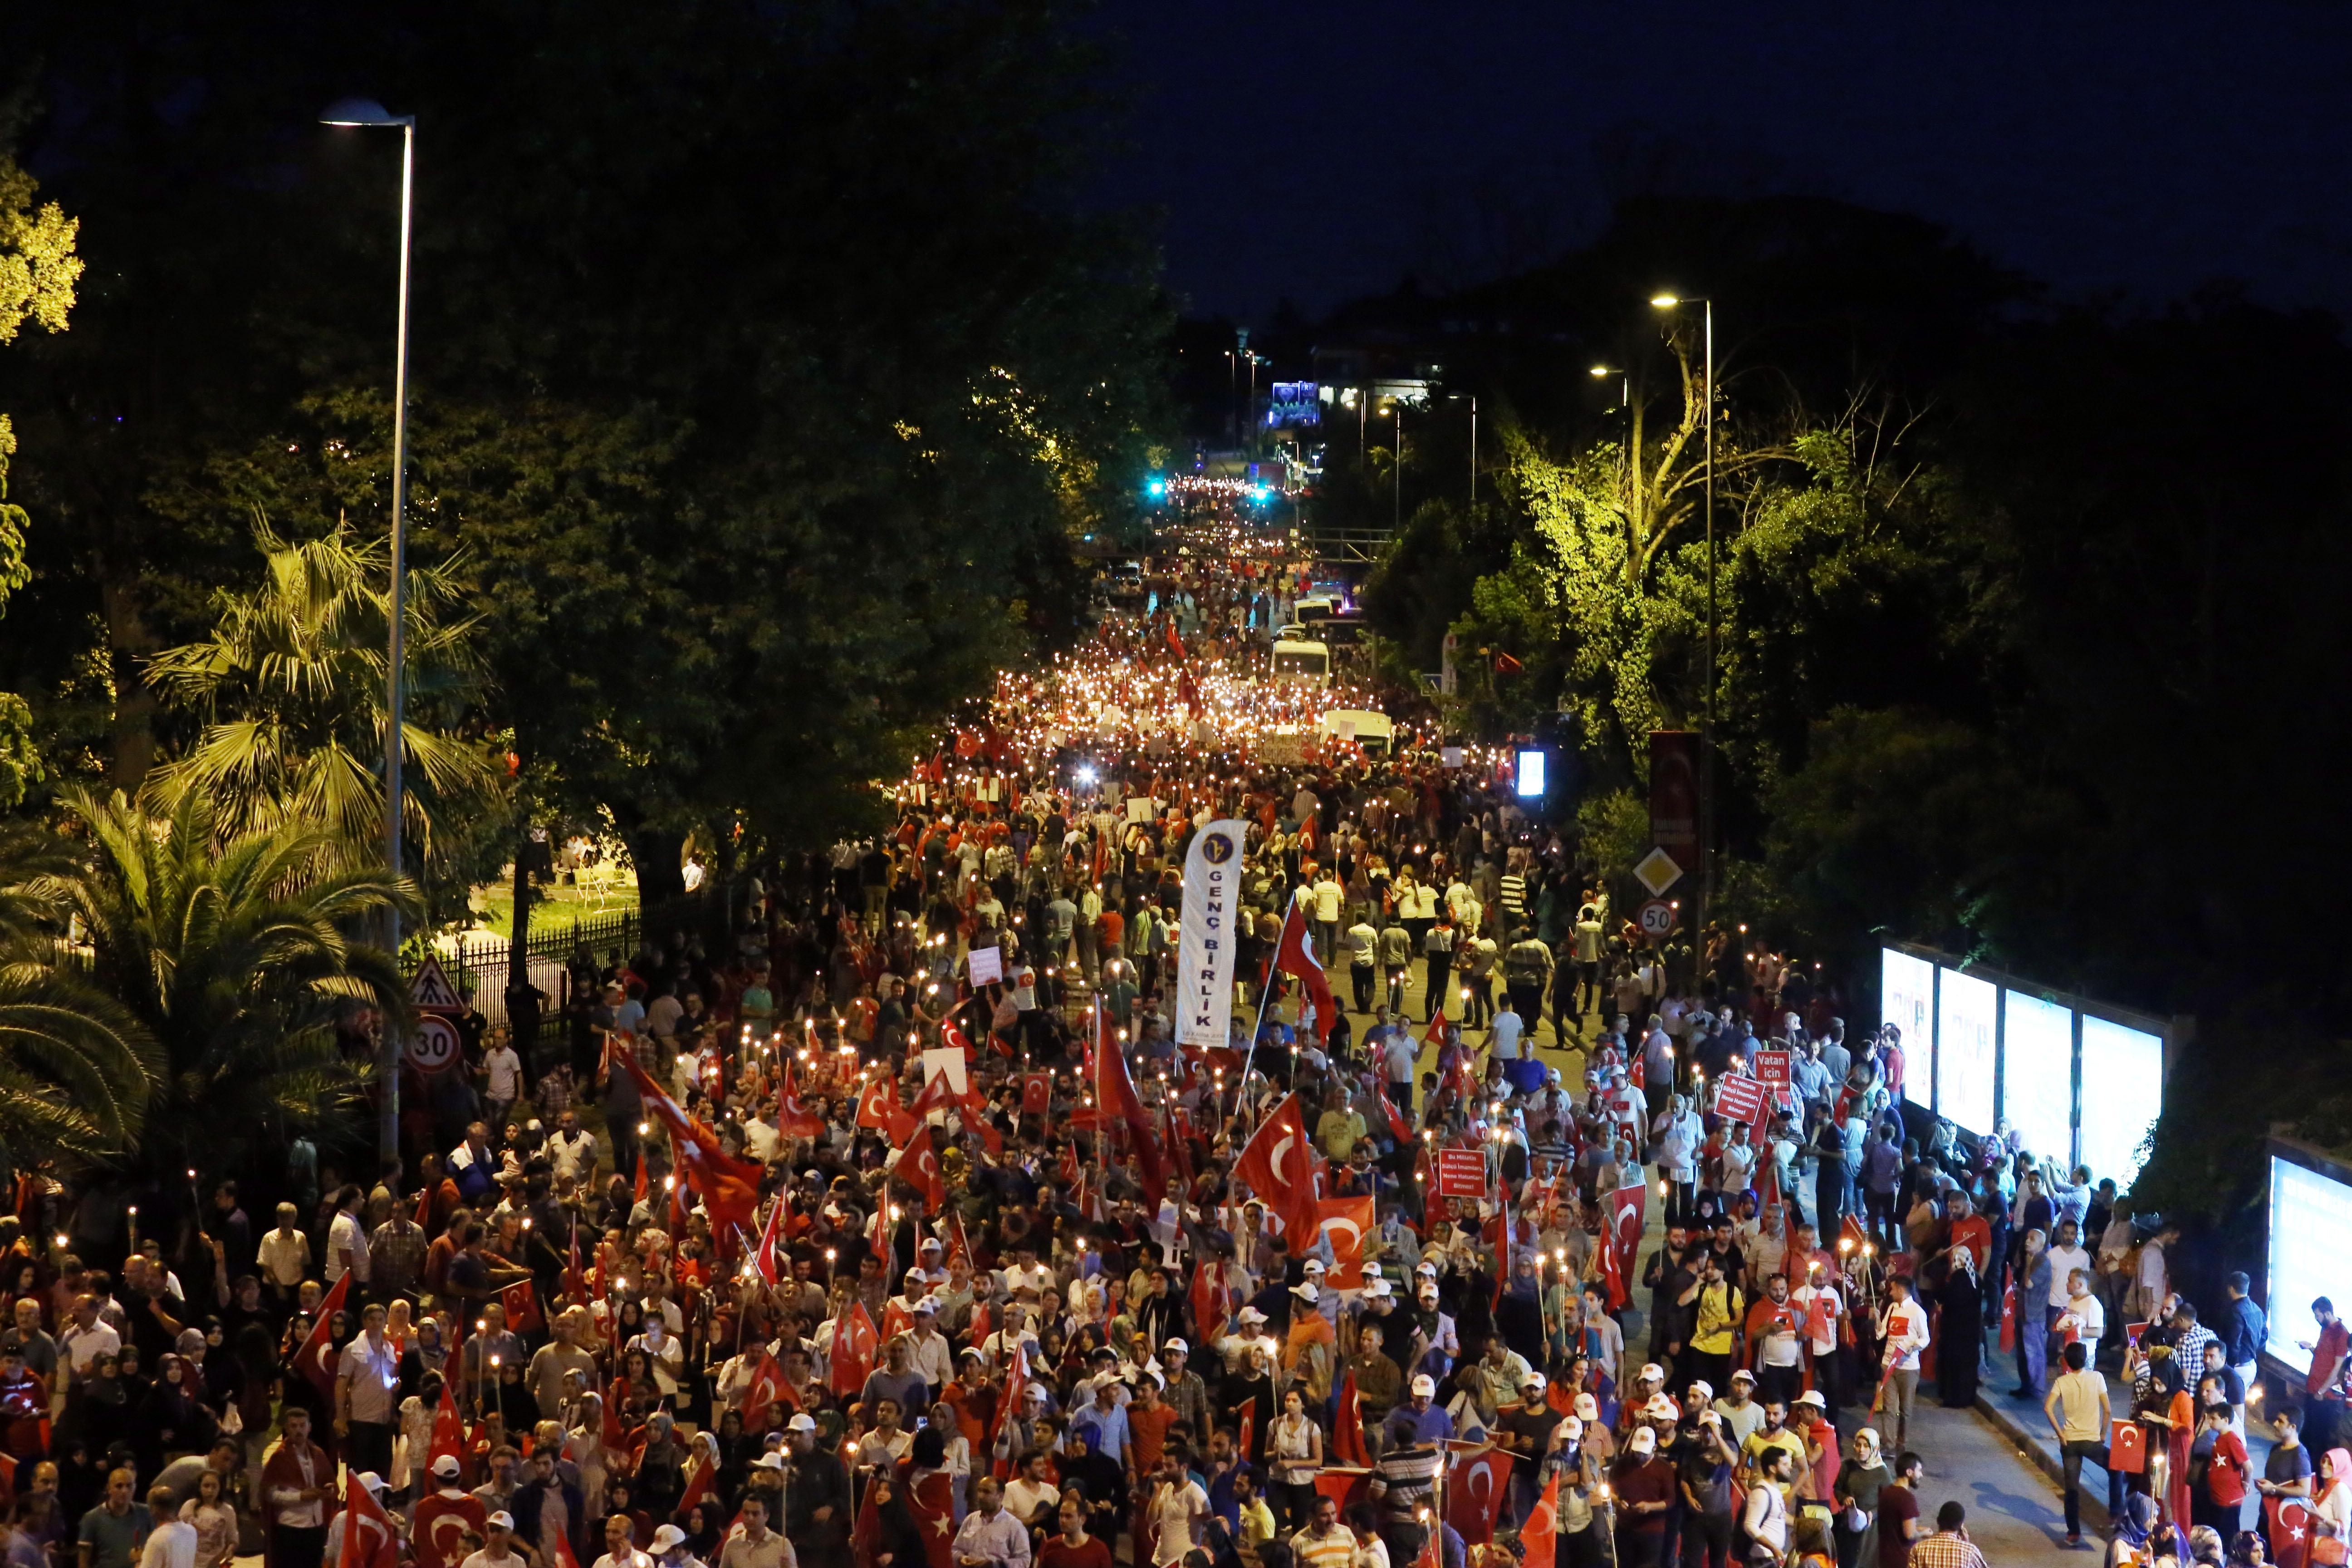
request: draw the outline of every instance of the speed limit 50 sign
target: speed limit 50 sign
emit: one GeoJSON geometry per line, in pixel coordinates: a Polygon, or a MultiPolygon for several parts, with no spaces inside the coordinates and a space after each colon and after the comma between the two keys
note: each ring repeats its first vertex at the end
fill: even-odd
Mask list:
{"type": "Polygon", "coordinates": [[[1643,934],[1653,937],[1664,936],[1672,931],[1676,924],[1676,910],[1665,900],[1654,899],[1644,903],[1637,912],[1637,922],[1643,934]]]}

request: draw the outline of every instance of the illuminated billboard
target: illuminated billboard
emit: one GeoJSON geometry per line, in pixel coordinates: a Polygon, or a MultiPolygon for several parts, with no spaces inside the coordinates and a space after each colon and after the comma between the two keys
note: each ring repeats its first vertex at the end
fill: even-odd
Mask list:
{"type": "Polygon", "coordinates": [[[1518,750],[1516,756],[1516,794],[1521,798],[1539,798],[1545,795],[1547,753],[1541,749],[1518,750]]]}
{"type": "Polygon", "coordinates": [[[2119,1190],[2128,1190],[2141,1165],[2141,1144],[2162,1110],[2165,1044],[2160,1037],[2085,1013],[2082,1017],[2080,1078],[2085,1089],[2081,1109],[2081,1163],[2090,1167],[2095,1179],[2114,1178],[2119,1190]]]}
{"type": "Polygon", "coordinates": [[[1995,1119],[1995,1085],[1999,991],[1992,983],[1947,967],[1940,973],[1937,991],[1935,1064],[1937,1113],[1964,1131],[1982,1135],[1992,1131],[1995,1119]]]}
{"type": "Polygon", "coordinates": [[[2002,994],[2001,1079],[2000,1108],[2025,1150],[2071,1167],[2073,1161],[2074,1052],[2074,1013],[2067,1007],[2024,992],[2004,988],[2002,994]]]}
{"type": "Polygon", "coordinates": [[[2312,1300],[2326,1296],[2345,1309],[2343,1260],[2352,1254],[2352,1185],[2272,1154],[2268,1235],[2267,1349],[2271,1354],[2298,1368],[2309,1365],[2311,1352],[2298,1345],[2316,1341],[2320,1329],[2311,1312],[2312,1300]]]}
{"type": "Polygon", "coordinates": [[[1934,1008],[1935,966],[1927,961],[1891,948],[1882,949],[1881,1022],[1894,1025],[1900,1030],[1899,1044],[1904,1056],[1904,1096],[1919,1106],[1932,1108],[1934,1089],[1934,1008]]]}

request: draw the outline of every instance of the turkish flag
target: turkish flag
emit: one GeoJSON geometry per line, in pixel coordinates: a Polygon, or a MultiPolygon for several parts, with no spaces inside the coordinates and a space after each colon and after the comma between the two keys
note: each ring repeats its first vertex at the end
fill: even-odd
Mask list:
{"type": "Polygon", "coordinates": [[[1045,1072],[1033,1072],[1024,1076],[1023,1090],[1022,1108],[1024,1113],[1044,1117],[1050,1112],[1052,1091],[1052,1075],[1045,1072]]]}
{"type": "Polygon", "coordinates": [[[488,1507],[481,1500],[465,1492],[452,1498],[435,1490],[427,1493],[416,1505],[412,1528],[412,1551],[416,1568],[458,1568],[467,1556],[461,1538],[469,1531],[478,1537],[486,1532],[488,1507]]]}
{"type": "Polygon", "coordinates": [[[1328,1465],[1315,1474],[1314,1484],[1318,1491],[1334,1500],[1343,1515],[1357,1502],[1369,1500],[1370,1469],[1328,1465]]]}
{"type": "Polygon", "coordinates": [[[907,1111],[899,1103],[894,1085],[887,1077],[876,1077],[862,1092],[855,1117],[855,1124],[883,1131],[893,1144],[902,1146],[910,1141],[918,1124],[918,1119],[907,1111]]]}
{"type": "MultiPolygon", "coordinates": [[[[1020,1405],[1030,1380],[1025,1347],[1024,1342],[1015,1344],[1008,1367],[1007,1374],[989,1436],[991,1452],[994,1452],[997,1440],[1014,1408],[1020,1405]]],[[[1001,1481],[1010,1473],[1011,1456],[997,1454],[993,1461],[992,1474],[1001,1481]]]]}
{"type": "Polygon", "coordinates": [[[779,1222],[786,1205],[781,1194],[771,1206],[770,1214],[752,1258],[753,1266],[759,1276],[768,1285],[772,1287],[778,1283],[782,1272],[777,1251],[779,1222]]]}
{"type": "Polygon", "coordinates": [[[1487,1447],[1458,1461],[1446,1487],[1447,1505],[1446,1521],[1470,1544],[1490,1544],[1507,1485],[1514,1457],[1508,1450],[1487,1447]]]}
{"type": "Polygon", "coordinates": [[[2144,1431],[2137,1421],[2117,1421],[2113,1425],[2110,1446],[2111,1469],[2123,1474],[2138,1474],[2145,1471],[2147,1460],[2144,1431]]]}
{"type": "Polygon", "coordinates": [[[795,1138],[814,1138],[824,1135],[825,1124],[822,1118],[805,1110],[800,1100],[793,1065],[789,1058],[785,1062],[779,1089],[778,1130],[785,1136],[795,1138]]]}
{"type": "Polygon", "coordinates": [[[2018,1299],[2016,1285],[2012,1280],[2005,1289],[2000,1314],[1999,1345],[2003,1352],[2014,1351],[2016,1344],[2018,1299]]]}
{"type": "Polygon", "coordinates": [[[1328,1288],[1342,1290],[1356,1290],[1363,1288],[1362,1261],[1364,1237],[1374,1224],[1374,1199],[1370,1196],[1318,1200],[1317,1206],[1319,1229],[1330,1240],[1335,1264],[1326,1282],[1328,1288]]]}
{"type": "Polygon", "coordinates": [[[943,1070],[928,1077],[908,1110],[908,1114],[919,1120],[925,1119],[933,1109],[944,1112],[956,1107],[959,1100],[943,1070]]]}
{"type": "Polygon", "coordinates": [[[503,1289],[499,1295],[504,1309],[508,1328],[518,1333],[536,1332],[545,1326],[544,1315],[540,1304],[535,1280],[526,1279],[503,1289]]]}
{"type": "Polygon", "coordinates": [[[1189,1291],[1192,1312],[1192,1331],[1197,1342],[1207,1347],[1223,1328],[1229,1312],[1230,1294],[1222,1260],[1202,1260],[1196,1266],[1189,1291]]]}
{"type": "Polygon", "coordinates": [[[1549,1564],[1555,1561],[1559,1472],[1555,1470],[1548,1481],[1538,1500],[1521,1526],[1520,1538],[1524,1562],[1530,1564],[1549,1564]]]}
{"type": "Polygon", "coordinates": [[[697,1466],[688,1480],[679,1503],[673,1515],[674,1520],[683,1521],[692,1510],[714,1495],[716,1465],[707,1459],[697,1466]]]}
{"type": "Polygon", "coordinates": [[[2270,1497],[2263,1500],[2271,1557],[2279,1568],[2307,1568],[2313,1533],[2311,1510],[2307,1501],[2300,1498],[2270,1497]]]}
{"type": "Polygon", "coordinates": [[[946,1262],[951,1265],[961,1258],[968,1268],[974,1265],[966,1233],[960,1213],[950,1208],[945,1215],[944,1238],[946,1262]]]}
{"type": "Polygon", "coordinates": [[[749,1229],[756,1207],[762,1166],[724,1152],[711,1129],[689,1119],[630,1054],[623,1053],[620,1058],[636,1085],[641,1101],[667,1129],[689,1182],[701,1198],[715,1237],[725,1237],[734,1229],[749,1229]]]}
{"type": "Polygon", "coordinates": [[[911,1314],[906,1307],[901,1305],[898,1298],[894,1297],[886,1300],[885,1312],[879,1334],[880,1342],[886,1344],[899,1333],[911,1332],[913,1326],[911,1314]]]}
{"type": "Polygon", "coordinates": [[[1167,1182],[1157,1131],[1142,1108],[1120,1044],[1109,1035],[1108,1008],[1097,1010],[1097,1102],[1103,1111],[1124,1121],[1133,1141],[1148,1213],[1156,1213],[1165,1196],[1167,1182]]]}
{"type": "Polygon", "coordinates": [[[1333,1452],[1338,1460],[1348,1465],[1370,1468],[1371,1461],[1365,1446],[1360,1397],[1354,1369],[1346,1372],[1339,1392],[1333,1428],[1333,1452]]]}
{"type": "Polygon", "coordinates": [[[750,1431],[761,1431],[770,1408],[778,1403],[792,1404],[796,1403],[780,1365],[772,1352],[763,1352],[761,1361],[746,1391],[741,1409],[745,1426],[750,1431]]]}
{"type": "Polygon", "coordinates": [[[1257,1413],[1257,1397],[1254,1394],[1244,1402],[1239,1423],[1237,1453],[1245,1459],[1250,1456],[1255,1436],[1257,1413]]]}
{"type": "Polygon", "coordinates": [[[1235,1163],[1234,1171],[1278,1214],[1284,1222],[1286,1245],[1293,1256],[1303,1256],[1311,1247],[1319,1228],[1313,1174],[1314,1154],[1297,1094],[1286,1096],[1253,1135],[1235,1163]]]}
{"type": "Polygon", "coordinates": [[[1400,1145],[1409,1144],[1414,1137],[1412,1130],[1391,1100],[1384,1083],[1375,1082],[1375,1093],[1380,1109],[1383,1114],[1391,1135],[1400,1145]]]}
{"type": "Polygon", "coordinates": [[[436,1414],[430,1440],[426,1468],[445,1456],[464,1460],[466,1444],[465,1424],[454,1396],[454,1378],[445,1378],[436,1414]]]}
{"type": "Polygon", "coordinates": [[[340,1568],[395,1568],[399,1553],[399,1539],[391,1519],[374,1495],[353,1473],[346,1485],[343,1509],[337,1522],[341,1536],[337,1561],[340,1568]]]}
{"type": "Polygon", "coordinates": [[[877,1346],[877,1333],[863,1301],[853,1301],[847,1313],[837,1321],[832,1351],[830,1387],[836,1395],[848,1400],[857,1397],[872,1371],[877,1346]]]}
{"type": "Polygon", "coordinates": [[[953,1519],[953,1477],[945,1471],[933,1471],[916,1482],[908,1493],[909,1507],[922,1536],[929,1568],[952,1568],[951,1546],[955,1529],[953,1519]]]}
{"type": "Polygon", "coordinates": [[[1637,1089],[1646,1089],[1646,1050],[1637,1050],[1634,1055],[1634,1060],[1628,1078],[1628,1087],[1637,1089]]]}
{"type": "Polygon", "coordinates": [[[916,1134],[896,1166],[896,1173],[922,1195],[929,1214],[937,1215],[947,1206],[947,1192],[937,1155],[926,1131],[916,1134]]]}
{"type": "Polygon", "coordinates": [[[336,1374],[331,1359],[335,1352],[328,1340],[333,1315],[343,1307],[350,1294],[352,1275],[347,1270],[330,1289],[318,1309],[314,1325],[295,1355],[296,1367],[319,1389],[323,1398],[333,1401],[336,1374]]]}
{"type": "Polygon", "coordinates": [[[1294,900],[1284,923],[1274,963],[1275,969],[1300,979],[1314,1007],[1313,1023],[1318,1048],[1324,1046],[1339,1010],[1321,963],[1316,958],[1307,926],[1304,903],[1294,900]]]}

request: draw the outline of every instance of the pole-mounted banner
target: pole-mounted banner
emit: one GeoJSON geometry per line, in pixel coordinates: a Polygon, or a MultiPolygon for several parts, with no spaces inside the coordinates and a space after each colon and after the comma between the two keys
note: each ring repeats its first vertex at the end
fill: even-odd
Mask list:
{"type": "Polygon", "coordinates": [[[1237,819],[1213,822],[1196,835],[1186,856],[1181,924],[1176,1001],[1178,1041],[1184,1045],[1209,1047],[1230,1047],[1237,934],[1243,915],[1241,899],[1245,824],[1237,819]]]}

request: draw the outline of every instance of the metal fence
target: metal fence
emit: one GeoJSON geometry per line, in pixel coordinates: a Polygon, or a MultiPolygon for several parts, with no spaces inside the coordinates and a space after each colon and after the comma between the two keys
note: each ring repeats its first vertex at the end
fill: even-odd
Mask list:
{"type": "MultiPolygon", "coordinates": [[[[678,931],[700,938],[707,952],[718,958],[730,946],[729,912],[731,903],[723,888],[715,887],[647,910],[610,910],[582,917],[565,917],[557,905],[541,904],[534,909],[524,952],[529,983],[548,999],[541,1005],[539,1038],[517,1043],[526,1055],[561,1044],[565,1009],[573,1002],[569,961],[576,949],[584,948],[595,969],[632,959],[647,944],[665,950],[678,931]]],[[[435,953],[448,978],[493,1027],[509,1024],[506,997],[512,943],[506,938],[479,933],[437,939],[435,953]]]]}

